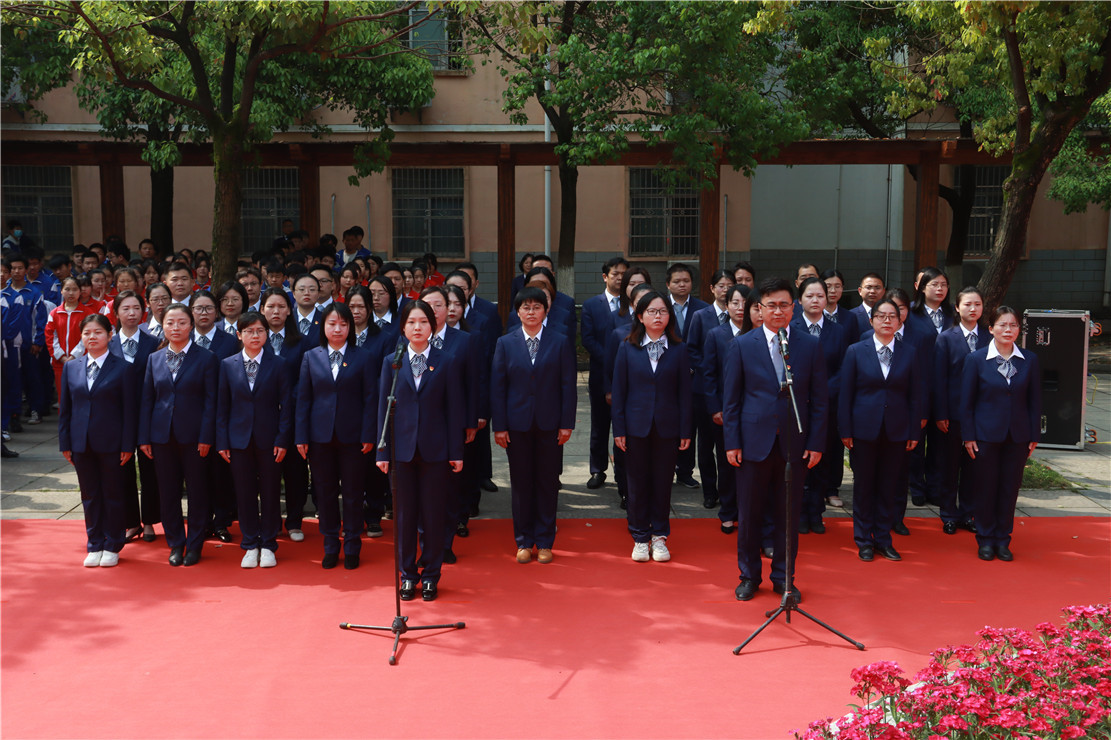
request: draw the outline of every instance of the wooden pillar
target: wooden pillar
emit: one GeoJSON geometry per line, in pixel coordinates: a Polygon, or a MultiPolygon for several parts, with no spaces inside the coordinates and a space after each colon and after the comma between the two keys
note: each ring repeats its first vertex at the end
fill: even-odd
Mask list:
{"type": "Polygon", "coordinates": [[[497,263],[498,309],[504,326],[510,310],[511,285],[515,272],[515,159],[510,144],[502,143],[497,165],[497,234],[498,254],[497,263]]]}
{"type": "Polygon", "coordinates": [[[712,301],[709,280],[717,269],[720,249],[720,163],[716,167],[709,187],[704,187],[700,194],[700,222],[699,226],[700,244],[699,267],[700,276],[699,295],[703,300],[712,301]]]}
{"type": "Polygon", "coordinates": [[[319,166],[312,162],[300,162],[298,166],[299,190],[299,223],[298,228],[307,231],[314,239],[323,233],[320,227],[320,187],[319,166]]]}
{"type": "Polygon", "coordinates": [[[101,201],[102,236],[116,235],[126,243],[124,193],[122,166],[116,162],[100,163],[99,170],[101,201]]]}
{"type": "MultiPolygon", "coordinates": [[[[916,191],[916,210],[914,266],[916,272],[927,266],[934,265],[937,261],[937,244],[939,193],[940,150],[925,151],[920,157],[916,191]]],[[[895,283],[889,276],[888,281],[895,283]]]]}

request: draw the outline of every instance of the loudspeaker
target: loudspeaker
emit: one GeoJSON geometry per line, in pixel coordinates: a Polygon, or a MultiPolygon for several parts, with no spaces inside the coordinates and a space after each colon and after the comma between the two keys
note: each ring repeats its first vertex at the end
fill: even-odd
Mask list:
{"type": "Polygon", "coordinates": [[[1065,449],[1083,449],[1086,440],[1084,418],[1086,391],[1090,315],[1088,311],[1078,311],[1043,309],[1032,309],[1024,311],[1022,348],[1030,348],[1038,357],[1042,370],[1042,430],[1040,446],[1065,449]]]}

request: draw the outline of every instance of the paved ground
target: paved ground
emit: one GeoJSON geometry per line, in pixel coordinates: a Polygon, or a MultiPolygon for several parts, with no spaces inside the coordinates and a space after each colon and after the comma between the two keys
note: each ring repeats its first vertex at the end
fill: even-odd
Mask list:
{"type": "MultiPolygon", "coordinates": [[[[1089,388],[1089,398],[1094,402],[1087,407],[1086,423],[1096,429],[1099,442],[1080,451],[1038,449],[1036,457],[1077,485],[1073,490],[1022,490],[1018,504],[1019,516],[1111,516],[1111,374],[1098,372],[1096,388],[1089,388]]],[[[18,459],[5,460],[0,468],[0,518],[44,518],[59,519],[82,518],[76,475],[57,450],[56,417],[52,416],[39,426],[24,425],[25,432],[13,435],[8,447],[21,454],[18,459]]],[[[616,487],[610,482],[600,490],[587,490],[589,418],[585,372],[580,376],[578,426],[566,448],[559,512],[563,518],[623,518],[625,514],[618,506],[616,487]]],[[[508,466],[503,451],[494,447],[494,479],[500,489],[496,494],[483,494],[482,518],[510,518],[508,466]]],[[[675,486],[673,493],[673,516],[679,519],[716,516],[703,508],[701,491],[675,486]]],[[[845,508],[826,512],[828,516],[850,516],[852,471],[847,470],[841,490],[845,508]]],[[[938,515],[935,507],[910,508],[908,516],[938,515]]]]}

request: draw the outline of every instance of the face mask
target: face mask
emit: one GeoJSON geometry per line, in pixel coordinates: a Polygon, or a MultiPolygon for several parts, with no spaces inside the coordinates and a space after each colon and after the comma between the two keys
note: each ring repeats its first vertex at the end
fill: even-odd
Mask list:
{"type": "Polygon", "coordinates": [[[12,232],[14,237],[19,238],[23,235],[23,231],[20,229],[16,229],[12,232]]]}

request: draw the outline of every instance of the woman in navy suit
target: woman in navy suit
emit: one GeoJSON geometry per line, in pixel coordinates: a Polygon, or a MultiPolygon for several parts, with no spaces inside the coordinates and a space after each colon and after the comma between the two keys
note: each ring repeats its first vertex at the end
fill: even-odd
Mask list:
{"type": "Polygon", "coordinates": [[[378,450],[378,468],[388,475],[392,456],[395,466],[397,540],[401,581],[399,598],[406,601],[414,599],[417,580],[422,583],[422,600],[431,601],[437,597],[444,552],[444,537],[430,534],[445,532],[451,472],[461,472],[463,463],[465,404],[461,370],[447,351],[433,347],[430,342],[436,325],[435,313],[425,301],[418,299],[407,302],[400,310],[400,325],[408,346],[400,354],[395,391],[396,405],[392,419],[388,417],[388,400],[394,377],[394,354],[384,359],[380,379],[378,406],[379,437],[388,422],[394,427],[386,434],[387,448],[378,450]],[[418,523],[426,534],[420,560],[422,568],[418,574],[417,563],[418,523]]]}
{"type": "Polygon", "coordinates": [[[375,435],[373,410],[376,400],[375,372],[372,355],[355,345],[354,322],[347,305],[333,301],[320,314],[320,346],[307,351],[303,356],[296,401],[296,441],[299,454],[309,460],[315,488],[320,530],[324,540],[323,569],[332,569],[339,563],[341,516],[339,500],[342,496],[342,516],[344,569],[356,569],[360,562],[365,470],[363,456],[373,449],[375,435]]]}
{"type": "Polygon", "coordinates": [[[495,442],[506,451],[509,462],[514,532],[517,547],[516,562],[529,563],[535,546],[539,563],[551,563],[555,533],[558,486],[562,457],[559,449],[570,437],[574,426],[577,396],[574,350],[567,337],[544,328],[543,321],[547,314],[548,299],[544,291],[526,286],[518,293],[514,303],[521,327],[498,339],[491,374],[491,413],[495,442]]]}
{"type": "Polygon", "coordinates": [[[195,345],[191,340],[194,323],[191,309],[181,304],[171,304],[162,317],[162,329],[166,338],[166,346],[150,355],[145,373],[139,424],[139,442],[142,453],[154,461],[157,473],[163,526],[170,552],[170,566],[193,565],[199,562],[211,507],[207,456],[215,439],[216,400],[218,385],[218,360],[214,354],[195,345]],[[188,494],[188,530],[183,519],[180,500],[183,482],[188,494]]]}
{"type": "Polygon", "coordinates": [[[691,378],[689,356],[675,328],[673,310],[669,302],[658,291],[649,291],[637,299],[633,329],[618,350],[614,372],[612,398],[615,445],[626,452],[628,484],[627,518],[629,530],[634,542],[632,560],[666,562],[671,558],[666,542],[670,532],[669,518],[672,480],[679,450],[689,448],[692,422],[691,378]]]}
{"type": "Polygon", "coordinates": [[[127,361],[107,351],[112,325],[102,314],[92,314],[81,320],[80,329],[86,357],[64,365],[59,395],[59,447],[64,456],[76,469],[84,512],[87,536],[85,567],[109,567],[117,565],[125,541],[123,468],[133,456],[136,442],[137,392],[127,361]]]}
{"type": "Polygon", "coordinates": [[[1000,306],[992,312],[989,323],[992,341],[966,358],[963,371],[961,401],[961,430],[965,449],[971,459],[976,491],[975,513],[979,559],[1013,561],[1010,547],[1018,492],[1026,459],[1032,454],[1040,439],[1041,397],[1041,372],[1037,356],[1029,349],[1022,351],[1014,344],[1021,330],[1021,321],[1016,310],[1008,306],[1000,306]]]}
{"type": "Polygon", "coordinates": [[[290,376],[281,357],[264,351],[268,337],[268,327],[262,315],[252,311],[240,316],[238,334],[243,350],[220,362],[219,391],[217,413],[217,452],[229,464],[234,479],[244,555],[241,562],[243,568],[274,567],[276,562],[277,537],[281,529],[280,464],[288,452],[292,435],[293,397],[290,376]]]}
{"type": "MultiPolygon", "coordinates": [[[[136,390],[137,398],[142,385],[148,357],[157,349],[159,342],[151,335],[141,330],[145,307],[142,296],[132,291],[123,291],[114,298],[113,306],[118,330],[109,342],[109,351],[123,358],[129,365],[130,382],[136,390]]],[[[159,496],[155,469],[152,461],[143,455],[135,455],[124,467],[123,475],[126,542],[141,534],[145,542],[153,542],[156,536],[153,525],[161,521],[159,496]],[[135,474],[136,460],[138,464],[138,485],[135,474]]],[[[138,424],[139,407],[138,402],[134,408],[136,429],[138,424]]]]}
{"type": "Polygon", "coordinates": [[[891,536],[892,525],[897,512],[898,483],[907,452],[916,446],[922,420],[925,414],[921,369],[915,348],[908,342],[895,342],[895,332],[901,326],[899,304],[885,297],[873,307],[872,320],[874,335],[848,347],[842,366],[838,418],[842,443],[850,449],[854,478],[853,508],[854,538],[861,561],[873,561],[876,550],[888,560],[901,560],[901,556],[893,546],[891,536]]]}
{"type": "Polygon", "coordinates": [[[975,496],[970,459],[964,450],[961,432],[961,390],[963,369],[967,356],[988,344],[991,336],[979,324],[983,309],[982,296],[975,287],[966,287],[957,297],[958,324],[940,334],[935,346],[932,380],[932,414],[939,434],[941,477],[939,488],[939,511],[945,534],[955,534],[958,528],[975,532],[973,503],[975,496]]]}

